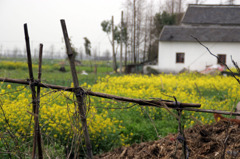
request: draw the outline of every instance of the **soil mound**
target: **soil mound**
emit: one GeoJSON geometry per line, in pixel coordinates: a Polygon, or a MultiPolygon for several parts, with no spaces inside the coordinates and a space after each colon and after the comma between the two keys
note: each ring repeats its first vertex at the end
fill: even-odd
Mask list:
{"type": "MultiPolygon", "coordinates": [[[[226,159],[231,158],[240,158],[240,125],[234,123],[230,123],[226,121],[222,121],[209,125],[196,125],[189,129],[185,130],[185,136],[187,144],[188,154],[187,154],[189,158],[205,159],[210,158],[221,158],[223,154],[225,154],[224,158],[226,159]],[[225,153],[224,152],[225,148],[225,153]]],[[[176,159],[180,159],[182,155],[182,144],[178,140],[179,137],[178,134],[171,134],[157,141],[147,142],[138,144],[134,144],[128,147],[122,147],[114,150],[114,151],[95,156],[95,159],[101,159],[99,158],[108,159],[118,158],[125,159],[138,159],[142,158],[155,159],[160,158],[167,159],[172,158],[176,159]]]]}

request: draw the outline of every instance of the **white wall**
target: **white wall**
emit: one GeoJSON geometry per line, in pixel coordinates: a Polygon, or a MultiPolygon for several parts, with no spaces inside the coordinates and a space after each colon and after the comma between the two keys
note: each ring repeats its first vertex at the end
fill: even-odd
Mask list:
{"type": "MultiPolygon", "coordinates": [[[[206,65],[212,65],[217,64],[217,59],[211,55],[209,53],[204,47],[197,42],[160,42],[159,45],[159,52],[158,63],[159,71],[170,73],[168,72],[176,73],[180,71],[184,68],[186,68],[192,71],[196,70],[199,71],[206,69],[206,65]],[[177,52],[181,52],[185,53],[185,60],[183,64],[181,63],[176,63],[176,54],[177,52]]],[[[233,58],[239,65],[240,63],[240,43],[227,43],[207,42],[203,42],[203,44],[209,48],[212,53],[216,55],[219,54],[227,54],[226,58],[227,64],[228,66],[233,67],[233,63],[232,65],[230,54],[233,58]]]]}

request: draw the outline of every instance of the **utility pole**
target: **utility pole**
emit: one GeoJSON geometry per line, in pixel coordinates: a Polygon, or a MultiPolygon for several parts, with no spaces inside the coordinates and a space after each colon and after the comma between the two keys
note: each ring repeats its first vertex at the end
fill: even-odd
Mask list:
{"type": "Polygon", "coordinates": [[[120,41],[121,39],[120,46],[120,74],[122,74],[122,48],[123,38],[122,40],[123,32],[123,10],[121,13],[121,30],[120,41]]]}

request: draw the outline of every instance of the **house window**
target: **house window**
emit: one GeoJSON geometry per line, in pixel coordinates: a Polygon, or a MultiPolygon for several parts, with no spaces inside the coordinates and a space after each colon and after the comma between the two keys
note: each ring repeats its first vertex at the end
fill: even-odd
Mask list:
{"type": "Polygon", "coordinates": [[[222,63],[226,64],[226,54],[218,54],[218,57],[217,64],[222,64],[222,63]]]}
{"type": "Polygon", "coordinates": [[[176,53],[176,63],[184,63],[185,53],[176,53]]]}

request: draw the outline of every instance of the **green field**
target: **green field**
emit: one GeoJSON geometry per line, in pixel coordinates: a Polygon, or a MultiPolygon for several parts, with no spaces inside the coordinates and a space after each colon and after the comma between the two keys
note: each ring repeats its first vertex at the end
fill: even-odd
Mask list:
{"type": "MultiPolygon", "coordinates": [[[[67,60],[55,60],[43,59],[42,76],[42,82],[45,83],[66,86],[70,86],[72,82],[72,78],[70,70],[70,67],[67,60]],[[64,68],[65,66],[66,72],[63,72],[59,71],[60,67],[61,67],[63,62],[65,63],[64,68]]],[[[83,61],[81,65],[76,65],[76,69],[78,74],[78,76],[80,83],[85,83],[92,84],[96,83],[98,77],[102,77],[112,72],[111,64],[106,62],[100,61],[96,61],[92,62],[88,61],[83,61]],[[88,75],[81,75],[82,71],[84,71],[88,73],[88,75]],[[95,73],[95,67],[97,71],[95,73]]],[[[1,59],[0,62],[0,77],[12,78],[17,79],[25,79],[29,78],[27,63],[26,59],[15,59],[17,60],[9,59],[1,59]]],[[[33,60],[33,67],[34,77],[37,78],[38,72],[38,62],[37,60],[33,60]]]]}

